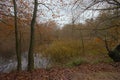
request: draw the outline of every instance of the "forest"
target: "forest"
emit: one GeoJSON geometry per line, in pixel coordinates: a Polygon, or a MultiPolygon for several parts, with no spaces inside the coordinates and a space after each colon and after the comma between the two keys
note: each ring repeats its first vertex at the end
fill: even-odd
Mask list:
{"type": "Polygon", "coordinates": [[[0,0],[0,80],[120,80],[120,0],[63,0],[0,0]]]}

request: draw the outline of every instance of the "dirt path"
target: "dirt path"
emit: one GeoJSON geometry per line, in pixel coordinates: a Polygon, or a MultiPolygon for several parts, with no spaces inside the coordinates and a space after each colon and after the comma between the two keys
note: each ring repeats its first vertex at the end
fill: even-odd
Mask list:
{"type": "Polygon", "coordinates": [[[120,80],[120,74],[116,72],[113,73],[109,72],[97,72],[95,73],[88,74],[80,73],[75,73],[71,79],[72,80],[120,80]]]}
{"type": "Polygon", "coordinates": [[[42,69],[37,69],[31,72],[32,73],[25,71],[24,71],[17,73],[19,72],[4,73],[0,74],[0,80],[120,80],[120,63],[114,63],[108,64],[103,63],[99,64],[93,64],[95,65],[89,64],[83,64],[77,67],[71,68],[57,68],[59,67],[52,68],[48,70],[42,69]]]}

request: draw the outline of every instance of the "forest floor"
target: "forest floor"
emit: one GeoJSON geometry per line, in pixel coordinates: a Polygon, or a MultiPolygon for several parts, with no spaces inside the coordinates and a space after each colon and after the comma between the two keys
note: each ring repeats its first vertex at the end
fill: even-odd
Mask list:
{"type": "Polygon", "coordinates": [[[5,73],[0,73],[0,80],[120,80],[120,63],[100,63],[96,64],[82,64],[76,67],[66,68],[68,67],[64,68],[66,67],[63,68],[59,67],[55,67],[48,69],[37,69],[30,72],[26,71],[17,72],[13,71],[15,72],[5,73]]]}

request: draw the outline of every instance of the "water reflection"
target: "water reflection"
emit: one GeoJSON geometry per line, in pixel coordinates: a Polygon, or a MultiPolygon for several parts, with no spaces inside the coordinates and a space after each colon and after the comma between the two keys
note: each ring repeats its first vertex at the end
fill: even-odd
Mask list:
{"type": "MultiPolygon", "coordinates": [[[[15,58],[9,59],[11,60],[6,60],[2,58],[0,58],[0,72],[9,72],[13,70],[16,70],[17,62],[15,58]]],[[[34,56],[35,68],[47,68],[50,64],[49,59],[45,57],[44,57],[40,54],[34,54],[34,56]]],[[[26,70],[27,68],[28,61],[27,63],[28,60],[27,53],[27,52],[23,54],[22,55],[22,70],[26,70]]]]}

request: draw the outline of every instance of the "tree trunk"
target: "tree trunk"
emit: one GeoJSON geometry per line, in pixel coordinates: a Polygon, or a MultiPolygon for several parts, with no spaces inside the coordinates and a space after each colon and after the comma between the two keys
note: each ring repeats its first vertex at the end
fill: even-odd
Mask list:
{"type": "Polygon", "coordinates": [[[21,55],[19,46],[19,42],[18,31],[17,18],[17,7],[16,0],[13,0],[14,8],[14,20],[15,32],[15,36],[16,48],[17,62],[18,62],[17,66],[17,70],[20,71],[22,69],[21,65],[22,67],[21,60],[21,55]]]}
{"type": "Polygon", "coordinates": [[[85,48],[83,36],[81,29],[80,30],[80,34],[82,47],[82,53],[85,54],[85,48]]]}
{"type": "Polygon", "coordinates": [[[34,39],[34,28],[36,19],[37,11],[38,0],[35,0],[34,5],[33,17],[32,18],[31,23],[30,27],[31,26],[30,39],[30,44],[28,54],[28,71],[30,71],[34,69],[34,57],[33,53],[34,55],[33,51],[34,39]]]}

